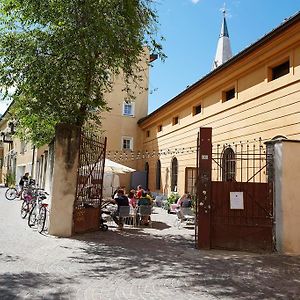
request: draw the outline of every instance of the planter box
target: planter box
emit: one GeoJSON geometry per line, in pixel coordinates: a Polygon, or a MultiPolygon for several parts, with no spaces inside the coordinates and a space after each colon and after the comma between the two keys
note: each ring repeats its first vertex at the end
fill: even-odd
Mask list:
{"type": "Polygon", "coordinates": [[[83,233],[87,232],[96,231],[100,229],[100,207],[95,208],[93,207],[83,208],[85,207],[79,207],[81,208],[76,208],[74,209],[73,220],[73,233],[83,233]]]}

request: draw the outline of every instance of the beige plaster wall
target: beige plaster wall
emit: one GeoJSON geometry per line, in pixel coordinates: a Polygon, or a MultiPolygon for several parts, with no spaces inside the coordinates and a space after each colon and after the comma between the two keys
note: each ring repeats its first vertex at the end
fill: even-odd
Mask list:
{"type": "Polygon", "coordinates": [[[276,232],[277,248],[279,252],[290,254],[300,254],[300,235],[299,231],[300,225],[300,188],[299,184],[300,180],[300,156],[296,154],[300,152],[300,142],[288,141],[284,140],[275,147],[278,160],[277,163],[276,174],[277,178],[275,190],[276,198],[275,206],[276,212],[276,232]]]}
{"type": "MultiPolygon", "coordinates": [[[[148,71],[149,53],[147,49],[145,49],[145,53],[141,60],[140,66],[142,70],[136,74],[141,77],[142,81],[138,81],[138,85],[133,84],[131,87],[134,96],[131,100],[134,106],[134,116],[123,116],[123,106],[124,100],[129,97],[124,90],[125,86],[122,74],[115,78],[112,92],[105,95],[105,98],[111,110],[107,112],[100,113],[103,120],[102,125],[102,129],[107,137],[107,151],[122,151],[122,146],[121,141],[123,136],[133,137],[133,149],[140,149],[140,137],[141,131],[136,122],[147,115],[148,109],[148,71]]],[[[136,163],[132,162],[129,166],[134,167],[136,163]]]]}

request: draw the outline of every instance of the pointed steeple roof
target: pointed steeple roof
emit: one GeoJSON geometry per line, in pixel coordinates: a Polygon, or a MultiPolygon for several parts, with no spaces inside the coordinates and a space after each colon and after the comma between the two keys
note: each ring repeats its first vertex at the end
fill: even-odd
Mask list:
{"type": "Polygon", "coordinates": [[[227,29],[227,24],[225,16],[225,15],[224,13],[223,21],[221,29],[221,32],[219,37],[228,37],[229,39],[228,27],[227,29]]]}
{"type": "Polygon", "coordinates": [[[224,63],[232,57],[232,54],[230,42],[226,19],[226,11],[224,7],[223,12],[223,20],[221,30],[219,37],[216,54],[215,57],[212,69],[214,69],[224,63]]]}

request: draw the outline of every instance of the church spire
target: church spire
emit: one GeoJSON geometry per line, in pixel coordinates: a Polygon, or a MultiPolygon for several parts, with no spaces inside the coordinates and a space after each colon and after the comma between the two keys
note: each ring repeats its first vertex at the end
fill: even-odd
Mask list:
{"type": "Polygon", "coordinates": [[[229,36],[226,19],[226,12],[225,5],[224,3],[224,8],[222,9],[223,15],[223,20],[218,42],[217,49],[212,69],[214,69],[224,63],[232,57],[232,53],[231,49],[229,36]]]}

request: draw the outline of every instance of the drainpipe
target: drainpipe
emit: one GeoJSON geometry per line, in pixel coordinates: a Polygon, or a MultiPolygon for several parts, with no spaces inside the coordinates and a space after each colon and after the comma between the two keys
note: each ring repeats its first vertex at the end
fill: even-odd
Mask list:
{"type": "Polygon", "coordinates": [[[34,146],[33,145],[32,156],[32,163],[31,174],[31,178],[34,178],[34,175],[33,177],[34,173],[35,161],[35,151],[36,147],[34,146]]]}

